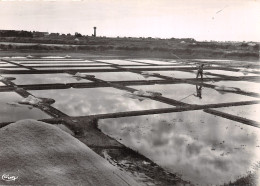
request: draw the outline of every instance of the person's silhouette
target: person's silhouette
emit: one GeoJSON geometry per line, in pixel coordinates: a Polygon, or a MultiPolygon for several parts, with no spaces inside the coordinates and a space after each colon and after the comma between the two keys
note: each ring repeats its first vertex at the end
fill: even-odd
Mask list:
{"type": "Polygon", "coordinates": [[[197,80],[199,76],[201,76],[201,80],[203,80],[203,70],[204,64],[202,64],[198,66],[198,69],[196,78],[197,80]]]}

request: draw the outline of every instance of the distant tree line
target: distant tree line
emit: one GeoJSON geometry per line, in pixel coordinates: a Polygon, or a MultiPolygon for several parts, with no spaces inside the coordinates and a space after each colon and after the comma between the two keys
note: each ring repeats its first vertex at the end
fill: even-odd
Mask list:
{"type": "Polygon", "coordinates": [[[23,31],[7,30],[4,30],[0,31],[0,37],[33,37],[33,33],[28,31],[23,31]]]}

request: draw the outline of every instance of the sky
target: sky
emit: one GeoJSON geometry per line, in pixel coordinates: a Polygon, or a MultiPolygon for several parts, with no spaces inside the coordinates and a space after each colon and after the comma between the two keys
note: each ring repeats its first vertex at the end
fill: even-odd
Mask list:
{"type": "Polygon", "coordinates": [[[177,38],[193,38],[200,41],[206,40],[225,41],[256,41],[260,42],[260,0],[93,0],[71,1],[66,0],[50,1],[33,0],[21,1],[16,1],[0,0],[0,29],[9,29],[35,31],[43,31],[65,33],[65,34],[78,32],[87,35],[93,35],[93,26],[97,26],[97,36],[118,37],[140,37],[177,38]]]}

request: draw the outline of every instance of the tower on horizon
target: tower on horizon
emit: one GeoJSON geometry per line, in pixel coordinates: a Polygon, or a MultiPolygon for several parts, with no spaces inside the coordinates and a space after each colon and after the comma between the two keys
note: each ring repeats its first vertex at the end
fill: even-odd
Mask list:
{"type": "Polygon", "coordinates": [[[96,27],[92,27],[94,28],[94,34],[91,36],[96,37],[96,27]]]}

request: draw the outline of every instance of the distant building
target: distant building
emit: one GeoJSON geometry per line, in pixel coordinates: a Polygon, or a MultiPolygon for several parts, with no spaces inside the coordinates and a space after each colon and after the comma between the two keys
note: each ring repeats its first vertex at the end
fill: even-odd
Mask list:
{"type": "Polygon", "coordinates": [[[47,36],[53,37],[55,37],[59,36],[59,33],[52,33],[47,36]]]}
{"type": "Polygon", "coordinates": [[[196,40],[192,38],[182,38],[178,40],[185,41],[187,43],[191,43],[196,42],[196,40]]]}
{"type": "Polygon", "coordinates": [[[47,36],[50,34],[47,32],[42,32],[34,31],[33,33],[33,37],[42,37],[47,36]]]}

